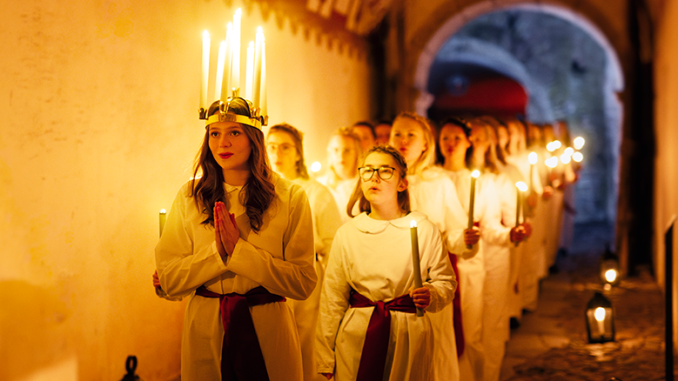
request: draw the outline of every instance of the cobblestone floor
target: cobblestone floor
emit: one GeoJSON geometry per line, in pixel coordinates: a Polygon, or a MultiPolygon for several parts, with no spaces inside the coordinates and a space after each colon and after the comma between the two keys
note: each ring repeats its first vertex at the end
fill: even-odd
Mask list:
{"type": "Polygon", "coordinates": [[[639,276],[623,279],[619,285],[604,293],[612,302],[615,314],[616,342],[601,344],[588,344],[584,314],[586,304],[596,291],[602,291],[602,286],[597,277],[598,262],[605,243],[600,241],[605,235],[596,233],[594,228],[587,238],[578,242],[569,255],[558,259],[559,271],[543,280],[537,310],[524,315],[519,328],[512,330],[502,370],[501,380],[509,381],[526,380],[541,381],[576,380],[607,381],[614,377],[623,381],[652,381],[665,379],[664,360],[664,306],[663,295],[648,271],[641,271],[639,276]]]}

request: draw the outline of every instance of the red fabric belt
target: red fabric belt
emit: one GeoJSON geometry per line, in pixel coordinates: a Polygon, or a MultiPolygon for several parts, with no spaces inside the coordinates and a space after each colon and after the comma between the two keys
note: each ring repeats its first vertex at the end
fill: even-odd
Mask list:
{"type": "Polygon", "coordinates": [[[271,303],[286,301],[285,297],[273,294],[261,286],[252,289],[245,294],[230,293],[224,295],[212,292],[201,286],[196,291],[196,295],[208,298],[219,298],[222,323],[224,328],[224,337],[222,350],[221,367],[222,381],[269,381],[264,360],[249,309],[249,307],[271,303]]]}
{"type": "Polygon", "coordinates": [[[461,305],[460,284],[460,277],[457,262],[458,258],[456,254],[448,253],[457,281],[457,286],[455,290],[453,302],[453,325],[455,333],[455,340],[457,348],[457,356],[461,357],[464,351],[465,342],[463,330],[461,305]]]}
{"type": "Polygon", "coordinates": [[[367,381],[382,380],[385,366],[390,334],[391,316],[390,311],[392,310],[409,313],[416,313],[416,308],[413,301],[409,295],[403,295],[388,302],[379,301],[374,302],[352,289],[349,300],[350,305],[354,308],[371,307],[375,307],[371,316],[368,327],[362,352],[356,381],[367,381]]]}

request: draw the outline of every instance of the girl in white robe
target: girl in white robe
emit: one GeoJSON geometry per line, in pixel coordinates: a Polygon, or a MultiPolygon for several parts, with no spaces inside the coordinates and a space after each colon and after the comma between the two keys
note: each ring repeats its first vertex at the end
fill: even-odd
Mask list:
{"type": "Polygon", "coordinates": [[[313,230],[315,253],[315,270],[318,278],[316,287],[310,297],[305,300],[289,300],[288,302],[294,313],[301,345],[304,374],[304,381],[321,381],[326,378],[316,372],[315,350],[316,328],[318,317],[320,297],[325,270],[333,240],[337,230],[341,224],[341,217],[333,196],[325,186],[310,178],[304,161],[303,146],[303,134],[293,126],[284,123],[270,127],[266,139],[267,153],[273,169],[285,178],[302,186],[308,197],[313,218],[313,230]]]}
{"type": "MultiPolygon", "coordinates": [[[[409,187],[412,209],[424,213],[440,230],[445,248],[449,252],[453,267],[461,258],[469,259],[477,255],[480,232],[477,228],[466,229],[466,214],[457,196],[456,187],[441,168],[434,166],[436,142],[432,127],[426,119],[414,113],[402,113],[394,121],[391,132],[390,145],[399,150],[407,162],[409,187]]],[[[454,381],[459,380],[459,366],[456,349],[464,343],[461,324],[463,319],[459,311],[459,299],[455,299],[454,305],[446,307],[439,313],[431,314],[431,319],[437,338],[435,344],[434,380],[454,381]],[[455,316],[454,311],[459,312],[455,316]]]]}
{"type": "Polygon", "coordinates": [[[321,298],[320,317],[318,327],[318,371],[326,375],[327,379],[368,381],[373,380],[432,380],[433,346],[436,338],[429,319],[429,312],[436,312],[452,301],[456,281],[437,229],[422,213],[410,212],[406,175],[406,165],[399,153],[390,147],[378,146],[368,152],[361,170],[361,180],[351,200],[359,200],[361,213],[339,229],[333,243],[321,298]],[[410,225],[413,220],[417,223],[420,271],[419,275],[424,282],[422,287],[415,288],[412,258],[410,225]],[[376,329],[373,320],[383,306],[390,319],[389,335],[381,341],[372,339],[369,333],[376,329]],[[391,309],[397,301],[400,306],[408,305],[405,311],[391,309]],[[423,316],[415,316],[414,306],[425,310],[423,316]],[[380,343],[383,350],[380,356],[375,354],[380,343]],[[362,298],[361,304],[355,304],[356,298],[362,298]]]}
{"type": "Polygon", "coordinates": [[[223,380],[234,374],[240,380],[267,378],[272,381],[297,381],[302,379],[301,351],[293,314],[284,298],[305,299],[310,295],[316,283],[316,276],[313,265],[313,247],[311,211],[305,194],[301,187],[279,177],[269,168],[259,119],[250,115],[251,103],[241,98],[236,98],[222,108],[219,100],[210,107],[205,137],[194,172],[201,175],[183,186],[178,193],[168,217],[164,232],[156,248],[156,265],[162,289],[170,296],[190,296],[185,313],[182,344],[181,379],[188,381],[223,380]]]}

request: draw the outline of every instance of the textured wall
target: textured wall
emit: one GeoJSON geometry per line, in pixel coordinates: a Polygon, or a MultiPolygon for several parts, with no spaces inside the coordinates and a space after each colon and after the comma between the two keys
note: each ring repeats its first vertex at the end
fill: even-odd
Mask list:
{"type": "MultiPolygon", "coordinates": [[[[139,373],[145,381],[174,379],[179,373],[179,351],[183,304],[159,300],[152,291],[151,276],[154,269],[153,251],[158,237],[158,209],[169,208],[179,186],[190,177],[189,169],[205,130],[196,117],[199,94],[201,31],[208,28],[215,37],[233,12],[220,1],[137,1],[77,0],[66,2],[27,0],[0,4],[0,112],[4,117],[0,129],[0,346],[1,380],[116,380],[122,377],[127,354],[139,356],[139,373]]],[[[257,6],[245,12],[243,36],[248,41],[254,37],[254,27],[261,24],[266,31],[269,87],[269,111],[272,123],[287,121],[307,132],[308,161],[323,159],[328,131],[370,116],[369,68],[366,60],[317,44],[315,37],[291,32],[289,25],[279,26],[274,16],[262,23],[257,6]]]]}

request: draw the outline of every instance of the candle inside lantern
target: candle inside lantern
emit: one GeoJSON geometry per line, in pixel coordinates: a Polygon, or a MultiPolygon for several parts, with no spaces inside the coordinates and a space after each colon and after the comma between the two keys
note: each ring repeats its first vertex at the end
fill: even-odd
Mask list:
{"type": "Polygon", "coordinates": [[[240,53],[241,31],[241,24],[242,12],[240,8],[235,11],[233,21],[232,46],[232,65],[230,82],[230,86],[237,91],[240,89],[240,53]]]}
{"type": "Polygon", "coordinates": [[[220,44],[218,54],[218,62],[216,76],[215,93],[215,97],[220,96],[222,101],[224,101],[222,90],[223,81],[225,64],[226,54],[226,42],[222,41],[220,44]]]}
{"type": "MultiPolygon", "coordinates": [[[[468,224],[467,229],[472,229],[474,221],[474,215],[475,191],[477,178],[480,176],[480,172],[478,170],[474,170],[471,174],[470,200],[469,205],[468,220],[468,224]]],[[[471,249],[472,245],[467,245],[467,248],[471,249]]]]}
{"type": "Polygon", "coordinates": [[[159,236],[161,237],[163,232],[166,221],[167,216],[166,212],[167,213],[165,209],[161,209],[159,213],[159,236]]]}
{"type": "Polygon", "coordinates": [[[604,308],[600,307],[599,307],[595,309],[594,316],[598,326],[598,332],[601,337],[604,336],[605,332],[604,323],[606,313],[604,308]]]}
{"type": "Polygon", "coordinates": [[[261,104],[260,104],[262,77],[262,58],[264,39],[263,29],[258,26],[256,34],[254,57],[254,70],[252,99],[254,108],[260,108],[261,104]]]}
{"type": "Polygon", "coordinates": [[[207,109],[207,100],[208,96],[207,93],[208,89],[209,71],[210,47],[210,38],[209,33],[205,30],[203,33],[202,63],[202,76],[200,98],[200,108],[207,109]]]}
{"type": "MultiPolygon", "coordinates": [[[[415,220],[412,220],[410,225],[412,253],[413,270],[413,274],[415,290],[422,287],[419,252],[418,239],[417,224],[415,220]]],[[[421,308],[417,308],[417,316],[423,316],[423,312],[421,308]]]]}
{"type": "Polygon", "coordinates": [[[531,152],[528,156],[528,162],[530,163],[529,178],[529,189],[530,193],[534,191],[534,185],[533,181],[534,173],[534,166],[537,162],[538,160],[538,156],[536,152],[531,152]]]}
{"type": "Polygon", "coordinates": [[[253,91],[253,81],[254,59],[254,43],[250,42],[247,49],[246,66],[246,80],[245,97],[250,100],[252,99],[253,91]]]}

